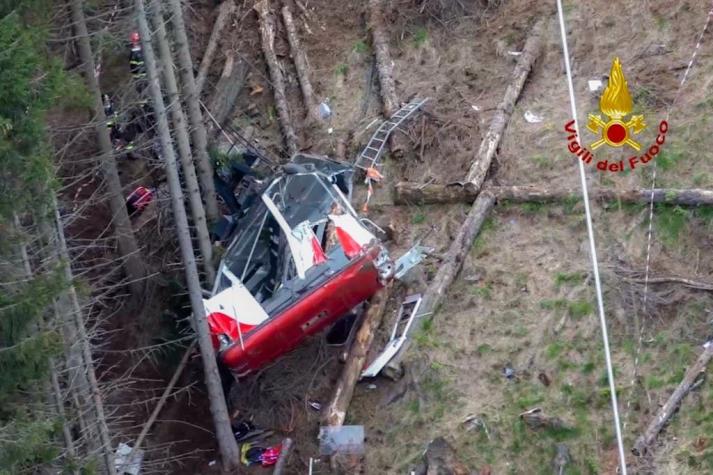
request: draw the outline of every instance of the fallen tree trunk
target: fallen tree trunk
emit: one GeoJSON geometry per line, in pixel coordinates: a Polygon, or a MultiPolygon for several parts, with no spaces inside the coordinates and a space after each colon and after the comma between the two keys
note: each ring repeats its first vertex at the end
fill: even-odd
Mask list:
{"type": "Polygon", "coordinates": [[[275,28],[275,24],[274,19],[269,10],[269,5],[267,0],[260,0],[255,4],[254,9],[258,12],[263,53],[268,67],[271,80],[276,107],[281,128],[287,150],[290,156],[298,152],[298,140],[292,124],[285,92],[284,78],[274,50],[275,28]]]}
{"type": "Polygon", "coordinates": [[[384,311],[389,297],[391,286],[387,285],[373,296],[369,304],[366,315],[361,326],[358,331],[351,347],[339,380],[335,388],[334,394],[323,414],[323,424],[330,426],[341,426],[344,422],[347,410],[352,398],[354,389],[364,367],[369,349],[372,343],[375,331],[379,326],[382,320],[384,311]]]}
{"type": "MultiPolygon", "coordinates": [[[[434,204],[459,203],[472,203],[477,195],[477,191],[470,183],[442,185],[423,185],[403,182],[397,184],[394,193],[394,203],[399,205],[406,204],[434,204]]],[[[577,200],[581,199],[581,190],[577,188],[551,188],[535,186],[494,186],[488,188],[496,197],[500,201],[523,202],[551,202],[577,200]]],[[[713,190],[695,189],[668,189],[661,188],[653,190],[653,203],[689,206],[713,205],[713,190]]],[[[602,201],[620,201],[624,203],[650,203],[652,194],[651,190],[641,189],[618,190],[612,189],[596,188],[589,191],[590,199],[602,201]]]]}
{"type": "Polygon", "coordinates": [[[196,86],[198,97],[200,97],[210,67],[212,63],[221,33],[225,26],[236,10],[236,4],[231,0],[222,2],[218,9],[219,12],[217,17],[201,62],[196,80],[196,86]]]}
{"type": "Polygon", "coordinates": [[[306,116],[308,120],[318,120],[318,111],[312,86],[310,81],[309,66],[305,52],[301,46],[297,31],[290,8],[286,3],[282,9],[282,14],[283,22],[286,28],[288,40],[290,46],[291,56],[297,72],[298,79],[302,92],[304,105],[306,110],[306,116]]]}
{"type": "Polygon", "coordinates": [[[632,449],[633,453],[638,456],[645,454],[660,432],[667,423],[681,403],[682,400],[690,390],[692,386],[698,378],[700,374],[704,373],[708,364],[713,357],[713,341],[708,341],[704,346],[704,350],[697,360],[686,372],[682,381],[664,405],[659,410],[644,432],[636,441],[632,449]]]}
{"type": "MultiPolygon", "coordinates": [[[[488,191],[483,191],[478,197],[471,208],[443,260],[436,275],[424,294],[420,310],[420,315],[427,315],[433,313],[437,310],[446,294],[448,288],[455,279],[472,245],[484,222],[495,203],[495,196],[488,191]]],[[[417,325],[412,325],[412,330],[417,325]]]]}
{"type": "Polygon", "coordinates": [[[378,75],[383,106],[383,113],[385,117],[389,117],[399,109],[399,103],[395,88],[395,83],[393,77],[393,62],[391,58],[385,24],[383,9],[383,0],[369,0],[368,7],[368,26],[371,32],[373,48],[376,61],[376,67],[378,75]]]}
{"type": "MultiPolygon", "coordinates": [[[[207,107],[217,122],[222,126],[229,118],[234,110],[237,99],[244,85],[247,73],[247,68],[244,62],[238,57],[230,55],[226,59],[224,68],[220,78],[216,86],[215,91],[207,107]]],[[[209,136],[215,136],[218,132],[218,127],[211,121],[208,126],[209,136]]]]}
{"type": "MultiPolygon", "coordinates": [[[[384,0],[369,0],[368,7],[368,27],[371,33],[376,69],[379,82],[383,108],[382,112],[386,119],[390,118],[400,107],[400,102],[396,93],[395,82],[393,76],[393,63],[389,49],[387,21],[384,14],[384,0]]],[[[394,130],[389,138],[389,145],[392,155],[401,156],[406,148],[406,138],[394,130]]]]}
{"type": "Polygon", "coordinates": [[[466,178],[466,182],[471,182],[476,190],[480,188],[484,182],[492,160],[496,152],[517,100],[520,95],[526,80],[535,62],[542,50],[543,42],[542,38],[548,18],[542,18],[534,26],[526,42],[522,53],[519,58],[504,96],[495,113],[488,131],[481,143],[475,160],[472,164],[466,178]]]}

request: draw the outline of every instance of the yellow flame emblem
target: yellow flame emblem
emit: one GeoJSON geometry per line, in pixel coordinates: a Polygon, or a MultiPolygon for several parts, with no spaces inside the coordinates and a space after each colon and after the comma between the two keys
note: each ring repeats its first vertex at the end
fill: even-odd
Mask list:
{"type": "Polygon", "coordinates": [[[599,115],[590,114],[587,129],[596,134],[601,134],[601,138],[590,145],[593,151],[605,143],[614,147],[620,147],[626,144],[638,151],[641,145],[630,137],[630,133],[639,134],[646,126],[643,115],[635,115],[628,121],[623,121],[624,117],[632,112],[633,104],[619,58],[615,57],[612,64],[608,84],[600,99],[600,108],[603,114],[609,117],[609,121],[605,122],[599,115]]]}

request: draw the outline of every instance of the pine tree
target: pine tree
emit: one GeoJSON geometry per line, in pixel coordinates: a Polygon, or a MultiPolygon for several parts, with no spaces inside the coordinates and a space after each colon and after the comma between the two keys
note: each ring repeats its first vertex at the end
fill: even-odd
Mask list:
{"type": "Polygon", "coordinates": [[[152,22],[156,31],[156,39],[158,43],[163,75],[167,96],[170,103],[169,107],[184,178],[198,243],[203,260],[203,268],[208,282],[211,286],[215,278],[215,271],[212,260],[212,248],[200,191],[193,160],[186,121],[179,95],[176,78],[173,68],[173,62],[159,0],[152,0],[150,6],[152,22]]]}
{"type": "MultiPolygon", "coordinates": [[[[0,373],[0,473],[34,472],[37,467],[49,464],[63,451],[56,429],[61,421],[56,413],[48,411],[46,395],[50,380],[50,357],[61,355],[62,339],[51,323],[43,321],[54,300],[67,286],[59,269],[37,262],[38,272],[30,272],[30,261],[34,260],[33,249],[38,245],[35,232],[39,223],[48,219],[48,212],[53,192],[53,167],[44,124],[47,111],[64,96],[74,97],[60,66],[48,60],[44,45],[43,24],[30,24],[23,19],[23,10],[30,2],[3,2],[0,7],[0,67],[3,77],[0,93],[0,232],[3,237],[0,241],[0,373]]],[[[41,21],[41,15],[34,15],[34,21],[41,21]]]]}
{"type": "Polygon", "coordinates": [[[158,135],[163,153],[177,235],[185,271],[189,297],[193,314],[193,325],[196,332],[203,363],[205,380],[208,391],[210,408],[216,432],[216,437],[226,470],[232,470],[239,465],[240,454],[230,425],[230,421],[204,308],[201,288],[184,205],[183,194],[180,184],[174,151],[159,79],[143,0],[135,0],[140,34],[144,52],[149,85],[149,91],[158,126],[158,135]]]}
{"type": "Polygon", "coordinates": [[[197,160],[197,166],[209,221],[216,222],[220,217],[213,178],[213,170],[208,153],[208,144],[207,135],[200,107],[200,99],[193,74],[193,66],[183,16],[180,0],[167,0],[170,11],[170,16],[173,27],[172,31],[177,52],[181,80],[182,96],[186,103],[189,117],[194,148],[197,160]]]}

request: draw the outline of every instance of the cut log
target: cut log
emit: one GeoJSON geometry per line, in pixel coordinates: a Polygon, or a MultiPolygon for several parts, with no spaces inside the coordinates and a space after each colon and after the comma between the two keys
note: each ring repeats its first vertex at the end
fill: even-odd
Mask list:
{"type": "MultiPolygon", "coordinates": [[[[368,7],[368,27],[371,32],[376,68],[379,82],[383,108],[382,110],[384,117],[389,118],[401,107],[396,91],[393,75],[393,62],[389,49],[387,21],[384,14],[384,0],[369,0],[368,7]]],[[[393,155],[401,156],[406,148],[406,138],[394,130],[389,139],[389,146],[393,155]]]]}
{"type": "Polygon", "coordinates": [[[389,284],[374,295],[371,300],[362,324],[357,333],[350,350],[339,380],[336,385],[333,397],[325,409],[323,416],[323,425],[334,426],[339,426],[343,425],[348,407],[351,401],[355,386],[365,365],[368,352],[373,340],[375,331],[381,323],[390,293],[391,286],[389,284]]]}
{"type": "Polygon", "coordinates": [[[373,48],[374,50],[383,106],[383,115],[388,118],[399,109],[399,103],[395,88],[395,83],[393,77],[393,62],[390,54],[388,38],[383,9],[383,0],[369,0],[368,7],[369,16],[368,21],[368,25],[371,32],[373,48]]]}
{"type": "MultiPolygon", "coordinates": [[[[230,55],[226,59],[223,71],[208,105],[208,109],[217,123],[223,125],[230,117],[235,108],[238,97],[245,83],[247,72],[247,67],[243,60],[236,56],[230,55]]],[[[219,131],[212,121],[208,127],[209,132],[209,136],[214,137],[219,131]]]]}
{"type": "Polygon", "coordinates": [[[466,182],[471,182],[475,190],[481,188],[508,123],[516,102],[520,95],[526,80],[536,60],[542,51],[544,31],[549,20],[548,18],[541,18],[534,26],[526,42],[522,53],[519,58],[504,96],[495,113],[486,136],[482,140],[475,160],[472,164],[466,178],[466,182]]]}
{"type": "Polygon", "coordinates": [[[713,340],[704,344],[704,350],[696,361],[686,372],[682,381],[666,402],[659,410],[642,435],[636,441],[632,449],[633,453],[638,456],[643,455],[648,451],[660,432],[668,422],[692,387],[700,375],[705,372],[707,365],[713,357],[713,340]]]}
{"type": "Polygon", "coordinates": [[[302,91],[303,101],[306,111],[306,118],[309,120],[316,120],[319,118],[318,109],[310,79],[309,69],[309,65],[305,51],[301,46],[296,26],[295,26],[291,10],[286,3],[282,9],[282,17],[286,30],[292,59],[296,69],[299,83],[302,91]]]}
{"type": "MultiPolygon", "coordinates": [[[[443,185],[432,184],[426,185],[402,182],[397,184],[394,193],[394,203],[399,205],[406,204],[420,204],[472,203],[477,195],[477,190],[469,183],[462,184],[458,183],[443,185]]],[[[581,199],[581,190],[577,188],[551,188],[536,186],[495,186],[487,188],[497,197],[498,201],[523,202],[563,202],[581,199]]],[[[713,190],[695,189],[670,189],[660,188],[653,191],[653,203],[687,206],[713,205],[713,190]]],[[[618,190],[612,189],[596,188],[589,191],[589,199],[601,201],[619,201],[625,203],[649,203],[652,195],[651,190],[641,189],[618,190]]]]}
{"type": "Polygon", "coordinates": [[[218,9],[219,12],[217,17],[201,62],[196,80],[196,87],[198,96],[200,96],[217,48],[220,37],[225,26],[236,11],[236,6],[233,0],[228,0],[222,2],[218,9]]]}
{"type": "Polygon", "coordinates": [[[288,103],[286,99],[284,78],[274,49],[275,29],[275,23],[274,18],[270,11],[268,0],[259,0],[253,8],[257,11],[259,18],[262,47],[263,53],[269,70],[278,117],[287,150],[290,156],[296,154],[299,148],[297,136],[293,127],[289,111],[288,103]]]}

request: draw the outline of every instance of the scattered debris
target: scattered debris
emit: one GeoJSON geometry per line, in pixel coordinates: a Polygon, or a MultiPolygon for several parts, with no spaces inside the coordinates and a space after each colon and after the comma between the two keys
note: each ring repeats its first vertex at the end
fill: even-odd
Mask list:
{"type": "Polygon", "coordinates": [[[503,368],[503,375],[509,380],[513,380],[515,377],[515,372],[514,368],[513,368],[508,365],[503,368]]]}
{"type": "Polygon", "coordinates": [[[319,113],[321,120],[325,120],[329,119],[332,115],[332,111],[329,105],[326,100],[319,104],[319,113]]]}
{"type": "Polygon", "coordinates": [[[542,116],[534,113],[528,110],[524,114],[524,116],[525,120],[529,123],[540,123],[544,120],[542,116]]]}
{"type": "Polygon", "coordinates": [[[250,443],[246,443],[241,445],[240,451],[241,455],[241,461],[244,465],[249,466],[260,464],[264,467],[270,466],[276,464],[282,449],[282,443],[272,447],[266,447],[254,446],[250,443]]]}
{"type": "Polygon", "coordinates": [[[130,446],[124,443],[119,443],[116,452],[114,463],[117,471],[123,474],[134,475],[139,475],[144,455],[144,450],[141,449],[135,450],[130,446]]]}
{"type": "Polygon", "coordinates": [[[384,349],[361,374],[361,378],[368,377],[375,377],[399,351],[405,342],[412,324],[419,310],[422,299],[421,294],[414,294],[405,298],[398,310],[396,320],[391,333],[390,338],[384,349]],[[399,327],[402,327],[400,334],[399,327]]]}
{"type": "Polygon", "coordinates": [[[553,460],[554,475],[564,475],[565,471],[565,466],[571,462],[571,458],[569,450],[567,446],[563,443],[558,443],[556,446],[556,454],[553,460]]]}
{"type": "Polygon", "coordinates": [[[319,402],[315,401],[308,401],[308,405],[312,408],[317,411],[321,411],[322,406],[319,402]]]}
{"type": "Polygon", "coordinates": [[[507,51],[508,55],[515,56],[515,57],[519,56],[523,54],[522,51],[507,51]]]}
{"type": "Polygon", "coordinates": [[[486,424],[483,418],[471,414],[466,417],[461,423],[466,431],[481,430],[485,433],[488,439],[490,439],[490,434],[486,424]]]}
{"type": "Polygon", "coordinates": [[[433,248],[417,245],[414,246],[397,260],[395,264],[395,278],[400,280],[413,268],[422,262],[425,256],[433,252],[433,248]]]}
{"type": "Polygon", "coordinates": [[[521,413],[519,416],[531,429],[537,430],[542,428],[563,429],[570,429],[572,428],[561,419],[557,417],[547,415],[538,407],[521,413]]]}
{"type": "Polygon", "coordinates": [[[549,387],[551,383],[551,380],[549,376],[544,372],[540,372],[538,375],[538,379],[544,386],[549,387]]]}
{"type": "Polygon", "coordinates": [[[590,92],[596,92],[602,89],[603,85],[603,81],[599,79],[595,79],[597,80],[589,80],[588,83],[588,87],[590,92]]]}
{"type": "Polygon", "coordinates": [[[319,438],[320,443],[319,454],[325,456],[332,456],[337,454],[346,455],[362,455],[365,453],[364,442],[365,437],[364,432],[364,427],[361,425],[347,425],[338,427],[328,426],[320,427],[319,438]]]}

